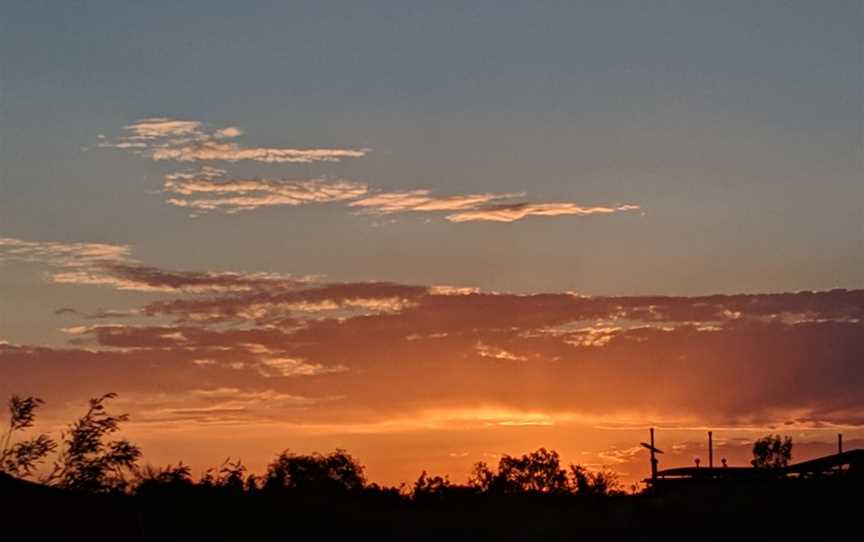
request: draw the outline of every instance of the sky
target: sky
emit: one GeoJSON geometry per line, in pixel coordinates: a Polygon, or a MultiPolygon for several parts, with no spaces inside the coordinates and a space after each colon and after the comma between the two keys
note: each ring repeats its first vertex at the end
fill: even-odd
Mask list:
{"type": "Polygon", "coordinates": [[[0,8],[0,393],[44,397],[44,426],[58,431],[95,396],[116,391],[113,408],[131,414],[126,430],[155,465],[183,460],[199,470],[235,456],[259,470],[283,448],[306,452],[346,448],[365,464],[371,480],[391,484],[414,481],[422,469],[462,481],[473,464],[544,447],[557,449],[566,461],[617,470],[628,483],[646,475],[648,462],[638,444],[655,425],[666,466],[692,464],[710,428],[729,462],[746,464],[753,439],[770,431],[793,434],[800,458],[831,452],[837,432],[864,443],[864,370],[864,159],[862,129],[864,10],[860,1],[800,2],[614,1],[571,2],[4,2],[0,8]]]}

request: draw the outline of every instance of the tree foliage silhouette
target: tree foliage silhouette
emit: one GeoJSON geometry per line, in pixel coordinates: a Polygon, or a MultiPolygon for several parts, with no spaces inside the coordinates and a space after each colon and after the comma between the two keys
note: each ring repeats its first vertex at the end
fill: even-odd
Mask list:
{"type": "Polygon", "coordinates": [[[497,472],[492,471],[485,462],[475,464],[469,483],[476,488],[485,493],[515,494],[520,493],[563,493],[568,491],[567,471],[560,466],[560,458],[557,452],[541,448],[536,451],[520,457],[514,457],[507,455],[502,456],[499,462],[497,472]]]}
{"type": "MultiPolygon", "coordinates": [[[[510,495],[523,494],[553,494],[608,495],[622,492],[622,487],[616,473],[604,469],[593,473],[581,465],[570,465],[569,472],[562,467],[558,453],[541,448],[536,451],[519,457],[504,455],[499,461],[497,471],[492,469],[484,462],[476,462],[469,480],[469,485],[481,493],[510,495]]],[[[434,484],[422,477],[415,485],[415,493],[419,483],[434,489],[434,484]]]]}
{"type": "Polygon", "coordinates": [[[113,392],[90,400],[88,411],[68,428],[62,435],[62,441],[53,470],[45,481],[67,489],[86,492],[113,492],[126,490],[128,483],[128,475],[134,472],[137,460],[141,457],[141,450],[126,439],[105,440],[112,434],[118,431],[120,423],[128,420],[128,415],[124,414],[115,416],[106,412],[104,402],[117,396],[113,392]]]}
{"type": "Polygon", "coordinates": [[[33,426],[37,408],[44,404],[43,400],[33,396],[22,398],[14,394],[8,402],[9,416],[9,423],[7,429],[2,438],[2,448],[0,448],[0,471],[16,477],[24,478],[32,476],[37,465],[56,449],[56,443],[45,434],[40,434],[27,439],[16,442],[12,439],[16,433],[23,432],[33,426]]]}
{"type": "Polygon", "coordinates": [[[750,463],[755,467],[764,469],[773,468],[782,468],[787,466],[792,457],[792,451],[793,445],[792,438],[788,436],[772,435],[769,434],[755,441],[752,450],[753,458],[750,463]]]}
{"type": "Polygon", "coordinates": [[[448,477],[434,476],[429,476],[425,470],[424,470],[415,482],[413,486],[412,497],[417,500],[439,499],[445,497],[450,490],[455,486],[450,482],[448,477]]]}
{"type": "Polygon", "coordinates": [[[263,489],[268,491],[283,490],[294,490],[307,493],[320,493],[349,492],[361,490],[365,484],[364,467],[344,450],[338,449],[333,453],[326,455],[316,453],[309,455],[296,455],[286,450],[277,456],[275,460],[270,464],[264,477],[263,489]]]}
{"type": "Polygon", "coordinates": [[[247,469],[239,459],[232,462],[230,457],[225,460],[217,471],[213,468],[207,469],[199,481],[199,485],[206,487],[225,489],[234,492],[242,492],[245,488],[254,489],[255,486],[254,477],[251,477],[252,481],[245,477],[247,469]]]}
{"type": "Polygon", "coordinates": [[[593,472],[580,465],[570,465],[570,473],[574,492],[580,495],[605,495],[619,493],[623,492],[623,487],[617,474],[616,473],[605,469],[593,472]]]}
{"type": "Polygon", "coordinates": [[[194,483],[191,476],[191,468],[180,461],[176,466],[170,465],[163,468],[159,468],[148,465],[136,470],[136,477],[135,492],[138,494],[144,494],[157,489],[163,490],[168,489],[175,491],[187,489],[193,487],[194,483]]]}

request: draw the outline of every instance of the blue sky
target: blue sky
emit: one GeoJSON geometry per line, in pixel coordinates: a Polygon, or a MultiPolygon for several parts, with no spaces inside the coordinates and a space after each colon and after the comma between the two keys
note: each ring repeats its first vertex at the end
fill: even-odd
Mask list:
{"type": "Polygon", "coordinates": [[[7,235],[34,239],[131,243],[150,261],[166,260],[193,268],[218,266],[328,274],[344,280],[383,278],[423,282],[468,282],[475,286],[524,291],[574,289],[588,293],[693,293],[820,288],[861,285],[862,242],[860,2],[760,2],[564,2],[380,3],[264,2],[253,7],[221,2],[148,3],[78,2],[57,5],[29,2],[9,6],[3,36],[4,62],[2,226],[7,235]],[[514,224],[427,224],[412,218],[382,228],[332,209],[273,209],[247,216],[190,221],[181,210],[166,208],[154,194],[166,166],[94,147],[97,134],[116,134],[121,126],[155,115],[243,127],[248,142],[261,145],[370,147],[374,152],[362,159],[327,165],[243,167],[244,174],[295,176],[335,175],[358,179],[387,190],[426,188],[448,194],[483,191],[528,192],[532,199],[639,204],[645,216],[533,218],[514,224]]]}

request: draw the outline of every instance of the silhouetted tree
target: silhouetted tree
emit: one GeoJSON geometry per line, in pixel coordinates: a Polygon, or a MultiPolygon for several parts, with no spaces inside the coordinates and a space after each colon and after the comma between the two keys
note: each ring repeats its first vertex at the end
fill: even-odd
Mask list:
{"type": "Polygon", "coordinates": [[[443,498],[451,487],[453,487],[448,477],[432,476],[428,476],[425,469],[414,483],[412,495],[415,500],[420,500],[434,498],[443,498]]]}
{"type": "Polygon", "coordinates": [[[469,485],[482,493],[489,493],[497,489],[498,484],[496,472],[491,469],[487,463],[481,461],[474,464],[468,482],[469,485]]]}
{"type": "Polygon", "coordinates": [[[192,487],[194,483],[191,477],[191,469],[181,461],[176,466],[170,465],[163,468],[156,468],[150,465],[135,470],[136,482],[135,492],[141,494],[158,489],[169,489],[173,491],[182,490],[187,490],[192,487]]]}
{"type": "Polygon", "coordinates": [[[30,396],[25,399],[13,394],[8,403],[8,407],[10,415],[8,427],[2,438],[2,448],[0,448],[0,471],[13,476],[24,478],[31,476],[38,463],[42,462],[48,454],[56,450],[56,443],[45,434],[40,434],[31,438],[17,442],[13,441],[13,435],[17,432],[21,432],[33,426],[36,409],[44,403],[40,398],[30,396]]]}
{"type": "Polygon", "coordinates": [[[248,492],[254,492],[260,489],[260,485],[261,485],[259,477],[254,474],[250,474],[246,479],[244,486],[244,489],[248,492]]]}
{"type": "Polygon", "coordinates": [[[250,475],[248,479],[243,480],[247,469],[238,458],[236,462],[231,462],[230,457],[223,462],[218,471],[214,475],[214,469],[207,469],[199,481],[199,485],[206,487],[218,488],[236,492],[242,492],[245,486],[251,478],[254,488],[254,476],[250,475]]]}
{"type": "Polygon", "coordinates": [[[516,494],[521,493],[541,493],[548,494],[568,492],[568,484],[567,473],[560,465],[560,459],[557,452],[541,448],[536,451],[516,458],[505,454],[499,461],[497,472],[492,471],[485,463],[481,462],[475,464],[469,483],[480,491],[486,493],[516,494]]]}
{"type": "Polygon", "coordinates": [[[618,475],[614,472],[604,469],[598,471],[592,472],[580,465],[570,465],[570,472],[573,491],[579,495],[609,495],[623,492],[623,487],[620,482],[618,475]]]}
{"type": "Polygon", "coordinates": [[[311,493],[321,493],[348,492],[362,490],[366,482],[362,466],[344,450],[339,449],[328,455],[317,454],[299,455],[284,451],[269,465],[264,480],[263,489],[270,491],[282,489],[294,490],[311,493]]]}
{"type": "Polygon", "coordinates": [[[750,463],[757,468],[782,468],[787,466],[792,456],[792,451],[793,445],[791,437],[787,436],[773,435],[770,434],[755,441],[752,449],[753,459],[750,463]]]}
{"type": "Polygon", "coordinates": [[[68,427],[62,435],[62,441],[53,470],[44,482],[68,489],[87,492],[108,492],[125,490],[128,484],[127,474],[132,473],[141,454],[140,449],[125,439],[105,441],[108,436],[119,430],[119,424],[128,420],[128,415],[124,414],[117,416],[109,415],[105,410],[104,401],[117,397],[115,393],[109,393],[97,398],[90,399],[88,412],[68,427]]]}

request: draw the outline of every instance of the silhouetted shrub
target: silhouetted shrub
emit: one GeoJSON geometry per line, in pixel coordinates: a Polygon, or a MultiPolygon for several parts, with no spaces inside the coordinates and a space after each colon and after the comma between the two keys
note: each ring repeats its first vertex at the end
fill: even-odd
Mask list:
{"type": "Polygon", "coordinates": [[[286,450],[280,454],[268,467],[264,478],[263,489],[267,491],[284,490],[292,490],[308,493],[320,493],[349,492],[361,490],[365,486],[364,468],[353,457],[343,450],[338,450],[328,455],[317,454],[299,455],[291,453],[286,450]]]}

